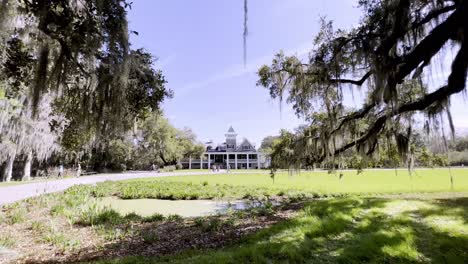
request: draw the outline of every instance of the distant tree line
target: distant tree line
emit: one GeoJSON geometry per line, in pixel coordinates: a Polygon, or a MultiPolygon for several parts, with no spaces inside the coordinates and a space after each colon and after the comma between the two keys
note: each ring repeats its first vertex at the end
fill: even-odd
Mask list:
{"type": "Polygon", "coordinates": [[[413,131],[411,141],[410,149],[408,153],[409,157],[400,157],[397,143],[391,138],[381,138],[378,150],[369,155],[362,155],[356,148],[347,150],[341,155],[326,161],[318,163],[309,157],[315,154],[308,152],[307,148],[300,148],[297,142],[302,142],[307,130],[307,126],[302,126],[293,132],[286,130],[281,130],[279,136],[268,136],[263,139],[260,149],[270,160],[272,168],[281,169],[299,168],[306,169],[318,168],[329,169],[353,169],[378,168],[417,167],[468,166],[468,136],[458,136],[451,140],[445,141],[441,135],[435,135],[429,136],[421,131],[413,131]],[[298,160],[300,162],[291,166],[290,160],[298,160]]]}

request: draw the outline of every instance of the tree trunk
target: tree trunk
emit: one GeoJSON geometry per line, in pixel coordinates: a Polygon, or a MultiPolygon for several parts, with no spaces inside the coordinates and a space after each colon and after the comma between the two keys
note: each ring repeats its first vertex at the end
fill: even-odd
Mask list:
{"type": "Polygon", "coordinates": [[[167,166],[168,164],[168,163],[164,157],[162,153],[160,153],[160,157],[163,162],[164,166],[167,166]]]}
{"type": "Polygon", "coordinates": [[[189,156],[189,169],[193,169],[192,168],[191,164],[192,160],[191,156],[189,156]]]}
{"type": "Polygon", "coordinates": [[[33,155],[32,151],[29,151],[27,155],[26,162],[25,162],[23,174],[22,181],[29,181],[31,178],[31,166],[33,155]]]}
{"type": "Polygon", "coordinates": [[[10,182],[12,177],[13,164],[15,159],[16,155],[12,155],[7,159],[5,168],[4,169],[2,179],[3,182],[10,182]]]}

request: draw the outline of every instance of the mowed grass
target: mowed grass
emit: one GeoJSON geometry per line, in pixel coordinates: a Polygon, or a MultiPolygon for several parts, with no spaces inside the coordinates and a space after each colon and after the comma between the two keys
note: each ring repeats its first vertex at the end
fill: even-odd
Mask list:
{"type": "Polygon", "coordinates": [[[270,263],[468,263],[468,198],[437,200],[410,200],[367,198],[354,197],[323,200],[306,203],[297,216],[262,230],[244,239],[241,243],[218,250],[199,250],[186,252],[178,255],[158,258],[130,257],[96,262],[101,264],[114,263],[270,263]]]}
{"type": "Polygon", "coordinates": [[[258,187],[270,189],[276,189],[306,191],[323,194],[340,194],[344,193],[357,194],[398,193],[431,192],[447,192],[451,191],[460,192],[468,192],[468,169],[463,169],[420,169],[416,170],[410,175],[407,170],[402,169],[396,170],[366,170],[359,174],[355,171],[344,171],[340,180],[340,172],[330,174],[322,171],[312,172],[303,172],[292,174],[285,172],[278,173],[273,180],[268,174],[236,174],[235,172],[229,173],[191,176],[169,177],[154,179],[143,179],[131,180],[127,182],[135,181],[146,182],[156,181],[179,182],[198,184],[241,186],[258,187]],[[450,172],[453,178],[453,190],[451,189],[450,172]]]}
{"type": "Polygon", "coordinates": [[[259,174],[220,174],[142,179],[74,186],[62,193],[47,194],[3,207],[0,217],[0,229],[8,231],[4,237],[0,237],[0,244],[17,251],[30,246],[29,255],[35,257],[37,250],[48,246],[48,251],[40,252],[45,260],[51,263],[57,253],[66,254],[69,262],[73,262],[75,253],[85,248],[91,238],[96,245],[96,253],[103,252],[102,256],[138,256],[140,251],[128,251],[124,254],[109,255],[118,244],[125,248],[141,248],[141,241],[145,242],[144,247],[158,248],[162,242],[157,237],[169,237],[163,232],[181,232],[183,226],[190,235],[181,240],[187,247],[180,246],[168,255],[148,252],[142,255],[154,257],[127,257],[102,261],[97,263],[468,263],[468,170],[452,169],[455,193],[451,191],[449,171],[444,169],[420,169],[410,176],[406,170],[379,170],[368,170],[360,174],[350,171],[341,176],[324,172],[305,172],[298,174],[279,173],[273,181],[267,173],[259,174]],[[116,196],[125,199],[155,198],[170,200],[209,199],[268,199],[274,196],[282,196],[281,205],[276,208],[269,203],[252,211],[232,212],[226,216],[214,216],[210,218],[183,219],[179,216],[121,214],[109,208],[98,206],[96,197],[116,196]],[[241,231],[245,222],[255,222],[264,217],[275,220],[271,226],[264,226],[241,237],[240,241],[216,235],[199,245],[206,237],[192,237],[193,232],[207,232],[224,234],[225,228],[241,231]],[[214,247],[209,243],[226,238],[226,244],[214,247]],[[164,227],[178,225],[177,231],[165,231],[164,227]],[[14,236],[20,241],[13,244],[6,237],[14,236]],[[403,195],[380,195],[388,193],[406,193],[403,195]],[[92,236],[80,237],[83,231],[92,236]],[[28,244],[30,240],[39,241],[33,245],[28,244]],[[32,239],[30,230],[35,230],[32,239]]]}

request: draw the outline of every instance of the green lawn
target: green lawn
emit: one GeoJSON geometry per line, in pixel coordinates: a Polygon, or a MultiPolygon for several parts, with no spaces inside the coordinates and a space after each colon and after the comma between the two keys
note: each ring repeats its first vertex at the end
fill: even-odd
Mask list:
{"type": "MultiPolygon", "coordinates": [[[[265,169],[260,170],[256,169],[241,169],[237,170],[231,170],[231,172],[241,172],[245,173],[249,172],[256,173],[269,173],[269,170],[265,169]]],[[[210,169],[184,169],[180,170],[173,171],[176,172],[207,172],[211,173],[213,171],[210,169]]],[[[223,169],[222,171],[224,172],[225,170],[223,169]]]]}
{"type": "Polygon", "coordinates": [[[467,198],[440,200],[399,200],[364,198],[338,198],[307,203],[297,217],[281,222],[248,237],[239,244],[227,247],[220,250],[190,251],[174,256],[159,258],[132,257],[96,262],[100,264],[109,263],[264,263],[453,263],[467,263],[468,257],[468,202],[467,198]]]}
{"type": "MultiPolygon", "coordinates": [[[[194,176],[168,177],[156,180],[174,182],[207,183],[211,185],[216,184],[224,184],[236,186],[262,187],[273,189],[293,189],[297,190],[328,194],[343,193],[394,193],[417,192],[444,192],[451,191],[450,176],[448,169],[418,169],[410,176],[407,170],[367,170],[358,175],[355,171],[347,171],[343,172],[343,177],[339,179],[339,173],[333,174],[329,174],[326,172],[304,172],[290,175],[289,173],[278,173],[273,181],[268,174],[236,174],[235,172],[228,174],[218,174],[194,176]]],[[[454,187],[453,191],[462,192],[468,191],[468,169],[450,169],[454,180],[454,187]]],[[[142,179],[130,181],[155,181],[155,179],[142,179]]]]}
{"type": "MultiPolygon", "coordinates": [[[[3,207],[0,213],[0,246],[26,252],[24,259],[43,259],[45,263],[56,261],[58,256],[66,262],[85,261],[92,255],[100,259],[111,258],[96,263],[462,263],[468,263],[468,169],[451,169],[455,187],[451,192],[449,169],[419,169],[411,176],[404,170],[367,170],[360,174],[349,170],[340,178],[339,174],[329,174],[325,172],[305,172],[298,174],[278,173],[273,181],[268,173],[228,174],[213,174],[139,179],[74,186],[64,192],[44,195],[3,207]],[[150,199],[183,200],[206,199],[265,199],[273,196],[280,197],[281,205],[277,207],[267,201],[260,207],[238,212],[231,211],[226,215],[221,215],[184,219],[175,215],[139,215],[131,213],[121,213],[111,208],[99,206],[100,197],[111,197],[126,199],[150,199]],[[128,257],[140,255],[151,257],[128,257]],[[239,237],[231,234],[242,233],[239,237]]],[[[140,206],[136,200],[131,206],[140,206]]]]}

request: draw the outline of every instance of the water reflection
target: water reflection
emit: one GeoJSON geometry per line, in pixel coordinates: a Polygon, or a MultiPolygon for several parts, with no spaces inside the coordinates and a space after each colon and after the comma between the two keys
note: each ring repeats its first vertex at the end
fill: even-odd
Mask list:
{"type": "MultiPolygon", "coordinates": [[[[165,216],[177,214],[183,217],[194,217],[221,214],[225,214],[229,210],[245,210],[250,208],[262,206],[265,202],[245,200],[225,201],[201,200],[171,200],[149,199],[140,199],[124,200],[113,197],[106,197],[98,200],[98,205],[109,207],[124,215],[132,212],[144,217],[158,213],[165,216]]],[[[277,205],[277,203],[273,203],[273,205],[277,205]]]]}

